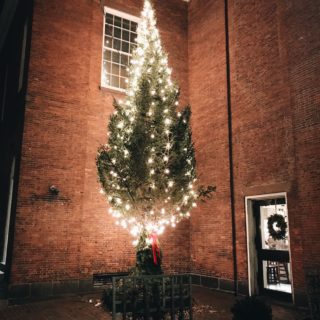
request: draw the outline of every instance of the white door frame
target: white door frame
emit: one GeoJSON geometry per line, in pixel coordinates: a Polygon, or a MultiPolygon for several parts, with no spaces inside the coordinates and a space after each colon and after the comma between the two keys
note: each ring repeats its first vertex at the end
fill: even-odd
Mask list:
{"type": "MultiPolygon", "coordinates": [[[[247,255],[248,275],[249,296],[256,295],[258,291],[257,276],[256,278],[257,268],[257,260],[255,244],[254,239],[256,230],[253,216],[252,211],[252,201],[257,200],[264,200],[281,198],[285,198],[286,204],[288,209],[287,192],[279,192],[281,193],[275,193],[258,195],[248,196],[245,197],[246,224],[247,255]]],[[[293,289],[294,291],[293,280],[292,266],[291,253],[290,230],[289,222],[290,224],[289,213],[288,215],[288,226],[289,234],[288,232],[289,244],[290,273],[291,275],[292,299],[294,299],[293,289]]]]}

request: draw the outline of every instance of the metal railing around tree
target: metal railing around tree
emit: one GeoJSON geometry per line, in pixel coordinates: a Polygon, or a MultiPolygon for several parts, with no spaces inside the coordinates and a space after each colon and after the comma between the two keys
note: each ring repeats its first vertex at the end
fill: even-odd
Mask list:
{"type": "Polygon", "coordinates": [[[192,301],[191,276],[183,274],[181,275],[167,275],[145,276],[118,276],[112,278],[112,289],[105,297],[106,304],[112,311],[112,319],[131,319],[135,320],[142,319],[147,320],[174,319],[183,320],[188,319],[192,320],[192,301]]]}

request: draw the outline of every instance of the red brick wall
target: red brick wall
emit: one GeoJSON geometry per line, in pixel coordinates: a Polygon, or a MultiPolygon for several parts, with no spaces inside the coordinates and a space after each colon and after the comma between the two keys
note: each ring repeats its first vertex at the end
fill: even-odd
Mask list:
{"type": "MultiPolygon", "coordinates": [[[[134,263],[134,253],[128,233],[115,226],[113,219],[107,215],[106,201],[99,193],[94,159],[98,145],[106,141],[106,126],[112,107],[113,93],[99,89],[103,16],[98,1],[44,1],[36,0],[34,18],[30,70],[16,228],[12,279],[15,283],[75,278],[88,278],[93,273],[125,270],[134,263]],[[61,189],[62,201],[47,201],[48,188],[53,183],[61,189]]],[[[294,288],[297,295],[304,290],[304,267],[320,265],[319,219],[320,92],[319,86],[320,44],[319,9],[314,1],[243,1],[229,0],[229,13],[234,169],[238,275],[240,280],[247,280],[246,236],[244,196],[287,191],[289,215],[294,288]]],[[[156,7],[162,40],[169,53],[169,62],[174,71],[173,76],[180,82],[183,103],[191,102],[193,113],[192,121],[199,175],[201,184],[214,184],[218,187],[214,198],[193,212],[191,223],[183,222],[173,231],[168,229],[162,238],[166,271],[187,271],[229,279],[233,278],[233,268],[229,175],[224,0],[191,0],[187,13],[187,4],[179,0],[166,1],[156,0],[156,7]]],[[[109,0],[108,6],[137,15],[141,9],[142,1],[109,0]]]]}
{"type": "MultiPolygon", "coordinates": [[[[99,192],[95,163],[96,152],[99,145],[106,142],[107,135],[106,129],[109,116],[113,109],[112,104],[113,96],[120,97],[117,93],[99,89],[102,48],[103,16],[98,1],[55,0],[51,1],[35,0],[31,56],[23,144],[21,171],[15,233],[11,282],[16,283],[85,278],[89,278],[93,273],[123,271],[134,265],[134,250],[128,232],[116,226],[113,219],[107,214],[107,206],[104,198],[99,192]],[[56,185],[60,190],[59,201],[51,201],[47,191],[50,185],[56,185]]],[[[187,4],[177,0],[164,3],[160,0],[155,3],[163,43],[169,54],[169,64],[174,67],[173,77],[180,82],[183,104],[188,100],[187,49],[187,4]]],[[[161,240],[163,245],[165,270],[179,272],[189,270],[189,222],[183,222],[174,230],[167,230],[161,240]]],[[[113,0],[108,2],[108,6],[139,16],[143,1],[129,1],[113,0]]]]}
{"type": "MultiPolygon", "coordinates": [[[[320,61],[319,44],[319,19],[320,13],[315,1],[307,1],[298,3],[294,1],[274,1],[265,2],[249,1],[245,3],[231,0],[230,13],[230,30],[232,74],[233,138],[235,165],[235,172],[238,254],[241,262],[245,262],[245,247],[244,196],[266,193],[287,192],[294,290],[297,295],[304,291],[304,267],[320,265],[319,227],[320,221],[319,214],[320,202],[318,197],[320,174],[319,158],[320,154],[320,110],[319,65],[320,61]]],[[[246,263],[239,263],[240,274],[246,276],[246,263]]]]}
{"type": "Polygon", "coordinates": [[[202,184],[212,184],[217,186],[217,191],[213,200],[201,205],[193,213],[191,221],[191,260],[192,270],[197,273],[229,278],[233,278],[232,259],[232,248],[231,225],[228,153],[228,130],[226,96],[226,68],[224,12],[223,1],[208,1],[194,0],[190,2],[189,15],[189,93],[193,114],[192,123],[196,152],[198,173],[202,184]]]}
{"type": "MultiPolygon", "coordinates": [[[[289,194],[288,205],[294,219],[294,230],[293,237],[297,237],[297,241],[302,240],[303,255],[302,260],[300,246],[293,248],[296,258],[293,265],[296,272],[294,280],[298,284],[303,283],[304,279],[301,269],[320,265],[320,238],[319,234],[320,224],[320,200],[319,195],[320,187],[319,183],[320,179],[320,90],[319,82],[320,78],[320,11],[318,2],[309,0],[302,2],[294,2],[290,4],[280,6],[279,12],[282,18],[282,32],[281,36],[282,44],[285,48],[284,57],[288,62],[285,81],[288,81],[290,93],[290,104],[292,112],[293,140],[295,155],[295,175],[293,179],[292,190],[289,194]]],[[[302,289],[297,288],[297,293],[302,289]]]]}
{"type": "MultiPolygon", "coordinates": [[[[246,235],[244,196],[283,192],[287,192],[289,216],[294,288],[296,295],[304,291],[304,267],[320,265],[319,219],[320,143],[320,91],[319,87],[320,43],[319,9],[315,1],[240,1],[230,0],[229,5],[229,18],[231,74],[231,94],[233,129],[233,146],[234,164],[238,275],[240,280],[247,278],[246,235]]],[[[192,217],[191,226],[191,254],[193,271],[232,279],[232,262],[229,178],[227,143],[227,117],[225,47],[224,0],[209,1],[193,0],[190,5],[189,16],[189,95],[193,110],[193,124],[199,172],[206,183],[216,183],[217,193],[214,201],[200,207],[192,217]]]]}

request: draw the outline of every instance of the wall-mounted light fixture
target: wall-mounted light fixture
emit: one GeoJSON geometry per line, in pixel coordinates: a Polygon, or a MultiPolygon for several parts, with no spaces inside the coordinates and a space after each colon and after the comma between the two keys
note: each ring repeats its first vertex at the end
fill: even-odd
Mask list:
{"type": "Polygon", "coordinates": [[[55,195],[56,196],[58,195],[60,191],[56,186],[52,185],[49,187],[49,191],[51,195],[55,195]]]}

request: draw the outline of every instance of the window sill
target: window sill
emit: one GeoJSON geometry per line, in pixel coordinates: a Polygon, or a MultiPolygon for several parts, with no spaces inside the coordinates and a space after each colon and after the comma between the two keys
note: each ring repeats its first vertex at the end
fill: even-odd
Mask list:
{"type": "Polygon", "coordinates": [[[100,85],[99,87],[99,91],[100,89],[101,91],[110,93],[117,94],[123,96],[126,94],[124,91],[117,90],[112,88],[106,87],[104,87],[100,85]]]}

